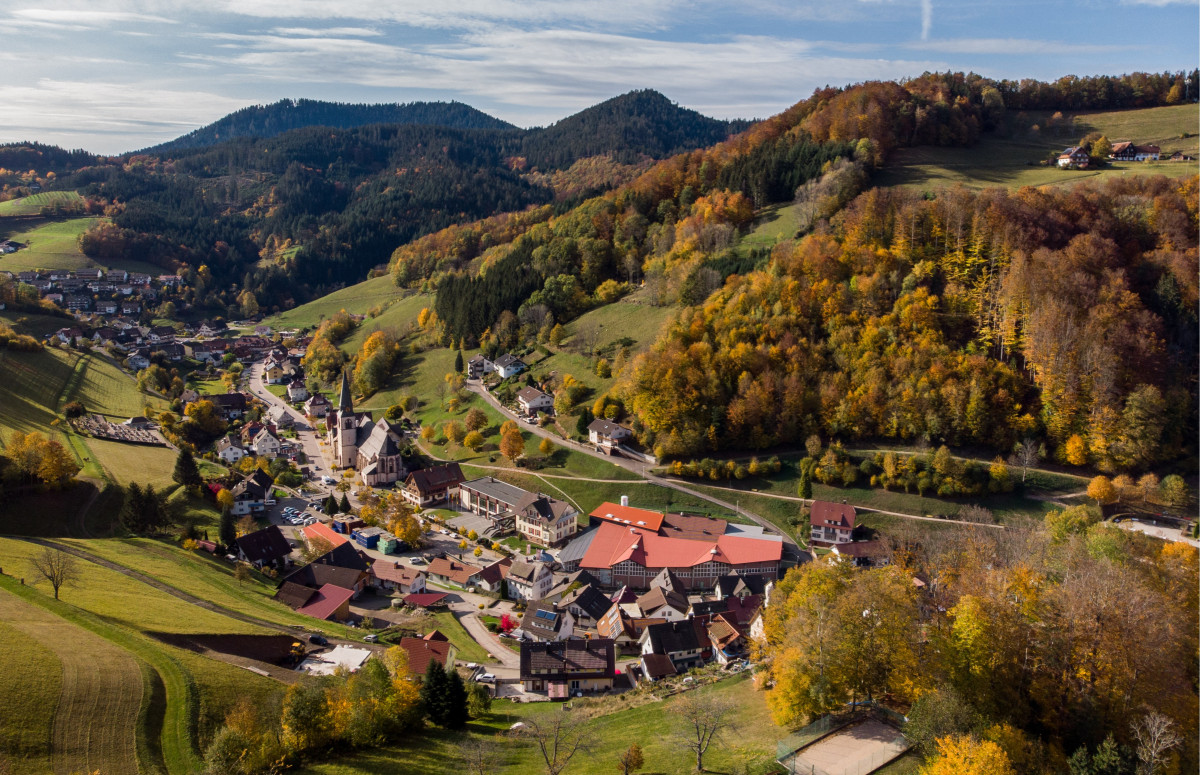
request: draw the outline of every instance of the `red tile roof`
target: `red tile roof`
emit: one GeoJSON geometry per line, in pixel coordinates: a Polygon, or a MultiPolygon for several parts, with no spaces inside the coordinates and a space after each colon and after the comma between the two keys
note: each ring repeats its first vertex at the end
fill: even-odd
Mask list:
{"type": "Polygon", "coordinates": [[[399,644],[408,654],[408,674],[419,676],[424,674],[430,663],[435,661],[445,667],[448,663],[450,653],[453,647],[448,641],[431,640],[412,637],[404,637],[399,644]]]}
{"type": "Polygon", "coordinates": [[[299,613],[323,620],[327,620],[336,613],[341,606],[348,602],[354,594],[353,590],[346,589],[330,584],[325,584],[317,590],[316,594],[312,597],[308,603],[295,610],[299,613]]]}
{"type": "Polygon", "coordinates": [[[462,563],[443,557],[439,557],[431,562],[428,567],[428,576],[440,576],[464,586],[470,584],[471,579],[483,569],[478,567],[462,563]]]}
{"type": "Polygon", "coordinates": [[[813,527],[829,527],[852,530],[855,526],[856,512],[854,507],[849,505],[816,500],[812,504],[810,514],[810,522],[813,527]]]}
{"type": "Polygon", "coordinates": [[[723,535],[715,541],[701,541],[667,537],[645,530],[623,527],[607,522],[600,526],[580,564],[580,568],[609,568],[620,562],[628,560],[647,568],[675,568],[692,567],[711,561],[735,565],[757,563],[778,562],[782,555],[782,543],[778,541],[723,535]]]}
{"type": "Polygon", "coordinates": [[[324,523],[318,522],[303,528],[303,532],[306,542],[310,542],[315,538],[321,538],[329,542],[332,547],[336,547],[349,541],[345,536],[337,533],[324,523]]]}
{"type": "Polygon", "coordinates": [[[429,607],[437,604],[448,596],[446,593],[415,593],[404,596],[403,601],[406,605],[418,607],[429,607]]]}
{"type": "Polygon", "coordinates": [[[371,573],[375,578],[408,586],[422,576],[423,572],[392,560],[378,559],[371,565],[371,573]]]}
{"type": "Polygon", "coordinates": [[[591,512],[590,516],[607,522],[641,528],[655,532],[660,530],[664,517],[662,513],[605,502],[591,512]]]}

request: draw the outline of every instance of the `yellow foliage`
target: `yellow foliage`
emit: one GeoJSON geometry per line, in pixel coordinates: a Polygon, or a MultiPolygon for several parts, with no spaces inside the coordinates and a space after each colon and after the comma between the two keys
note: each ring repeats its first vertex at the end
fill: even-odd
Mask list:
{"type": "Polygon", "coordinates": [[[1002,747],[992,740],[977,740],[969,736],[948,736],[937,739],[937,757],[931,762],[920,770],[920,775],[1017,775],[1012,763],[1002,747]]]}

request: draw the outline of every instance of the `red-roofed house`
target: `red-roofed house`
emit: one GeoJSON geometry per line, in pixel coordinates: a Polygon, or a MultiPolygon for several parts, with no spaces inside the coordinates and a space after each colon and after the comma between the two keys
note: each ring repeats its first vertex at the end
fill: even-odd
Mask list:
{"type": "Polygon", "coordinates": [[[397,591],[403,594],[419,593],[425,590],[425,573],[393,560],[379,559],[372,564],[370,571],[370,577],[373,583],[383,589],[397,591]]]}
{"type": "Polygon", "coordinates": [[[304,527],[302,532],[306,543],[311,544],[312,540],[318,538],[323,539],[335,548],[343,543],[347,543],[349,539],[345,536],[335,532],[325,523],[318,522],[311,525],[304,527]]]}
{"type": "Polygon", "coordinates": [[[818,546],[831,546],[835,544],[847,543],[851,541],[856,522],[856,512],[854,506],[823,501],[814,500],[810,512],[811,534],[811,542],[818,546]]]}
{"type": "Polygon", "coordinates": [[[342,621],[350,619],[349,602],[354,594],[353,590],[346,589],[330,584],[325,584],[319,588],[306,604],[296,609],[298,613],[304,614],[322,620],[331,621],[335,620],[342,621]]]}
{"type": "Polygon", "coordinates": [[[431,662],[437,662],[444,667],[448,665],[452,667],[454,663],[455,653],[454,647],[446,640],[426,638],[404,637],[399,644],[408,654],[408,673],[413,676],[423,676],[431,662]]]}
{"type": "Polygon", "coordinates": [[[693,540],[663,536],[646,529],[622,526],[603,519],[579,566],[589,572],[603,586],[615,587],[624,585],[634,589],[648,589],[651,581],[664,569],[671,570],[688,589],[711,589],[717,577],[730,573],[762,576],[768,579],[777,579],[783,550],[780,541],[722,534],[715,540],[693,540]]]}
{"type": "Polygon", "coordinates": [[[414,607],[425,608],[433,607],[442,603],[448,597],[447,593],[442,593],[415,593],[404,596],[403,601],[406,605],[414,607]]]}

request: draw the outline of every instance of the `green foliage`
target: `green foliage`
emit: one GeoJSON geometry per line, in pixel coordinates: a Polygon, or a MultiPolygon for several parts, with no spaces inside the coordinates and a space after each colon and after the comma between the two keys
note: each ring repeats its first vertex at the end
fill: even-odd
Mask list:
{"type": "Polygon", "coordinates": [[[178,454],[172,477],[175,482],[186,487],[198,487],[204,482],[190,449],[182,446],[178,454]]]}

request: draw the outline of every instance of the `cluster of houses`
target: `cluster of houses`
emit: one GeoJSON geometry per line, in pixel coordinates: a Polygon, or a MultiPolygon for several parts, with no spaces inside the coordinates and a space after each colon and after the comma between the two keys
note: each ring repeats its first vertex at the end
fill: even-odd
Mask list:
{"type": "MultiPolygon", "coordinates": [[[[1164,157],[1159,146],[1151,144],[1145,145],[1137,145],[1131,141],[1122,141],[1113,144],[1108,159],[1112,161],[1130,161],[1135,162],[1158,161],[1164,157]]],[[[1087,169],[1090,163],[1090,157],[1087,151],[1077,145],[1064,150],[1057,158],[1057,166],[1061,168],[1087,169]]],[[[1194,161],[1193,157],[1178,150],[1166,157],[1167,161],[1175,162],[1194,161]]]]}
{"type": "Polygon", "coordinates": [[[481,379],[486,375],[495,373],[501,379],[507,379],[523,372],[528,369],[528,365],[515,355],[507,353],[492,360],[480,353],[470,358],[465,366],[467,377],[474,379],[481,379]]]}
{"type": "MultiPolygon", "coordinates": [[[[93,269],[5,272],[13,281],[34,287],[41,298],[52,302],[63,309],[76,312],[94,312],[100,315],[139,315],[144,304],[157,302],[165,289],[176,287],[181,283],[178,275],[161,275],[155,278],[149,274],[115,269],[93,269]]],[[[9,249],[16,246],[9,243],[9,249]]]]}

